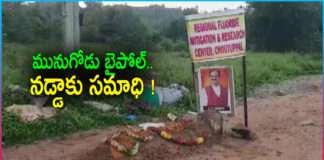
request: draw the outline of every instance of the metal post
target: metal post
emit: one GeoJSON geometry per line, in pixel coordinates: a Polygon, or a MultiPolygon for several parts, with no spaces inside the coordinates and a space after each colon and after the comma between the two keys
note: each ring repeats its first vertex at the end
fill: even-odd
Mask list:
{"type": "Polygon", "coordinates": [[[242,57],[242,61],[243,77],[243,96],[244,100],[243,98],[244,102],[244,123],[245,127],[248,127],[248,113],[247,108],[248,110],[247,101],[247,93],[246,78],[246,57],[244,56],[242,57]]]}
{"type": "MultiPolygon", "coordinates": [[[[193,82],[193,86],[196,98],[197,97],[199,96],[196,89],[195,76],[195,69],[194,62],[192,62],[192,70],[193,80],[192,78],[193,82]]],[[[199,100],[197,98],[196,103],[196,107],[198,112],[200,108],[199,107],[199,102],[198,104],[199,100]]]]}

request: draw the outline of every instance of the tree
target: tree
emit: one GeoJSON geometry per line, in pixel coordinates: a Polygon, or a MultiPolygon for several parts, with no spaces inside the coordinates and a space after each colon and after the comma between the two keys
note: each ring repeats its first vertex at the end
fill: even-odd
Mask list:
{"type": "Polygon", "coordinates": [[[198,13],[198,9],[196,8],[188,8],[183,10],[182,11],[182,16],[178,18],[173,20],[162,32],[165,37],[169,38],[174,41],[186,41],[187,37],[186,30],[185,18],[183,17],[186,15],[196,14],[198,13]]]}
{"type": "Polygon", "coordinates": [[[18,3],[8,2],[10,3],[4,3],[3,8],[3,20],[4,26],[3,33],[7,33],[7,39],[10,41],[25,43],[37,42],[46,40],[50,40],[55,41],[60,40],[62,35],[61,28],[62,23],[61,22],[60,5],[57,3],[34,3],[30,4],[18,3]]]}
{"type": "Polygon", "coordinates": [[[133,14],[131,10],[127,7],[123,8],[112,8],[108,10],[105,10],[104,22],[99,26],[99,31],[105,38],[106,43],[111,46],[115,49],[121,49],[125,51],[130,51],[141,50],[149,48],[151,44],[150,41],[150,34],[147,28],[142,22],[140,18],[133,14]]]}
{"type": "Polygon", "coordinates": [[[164,36],[169,38],[174,41],[181,40],[185,41],[186,39],[186,27],[184,17],[182,17],[180,18],[175,20],[170,23],[168,27],[164,30],[164,36]]]}
{"type": "Polygon", "coordinates": [[[266,51],[286,52],[287,51],[310,52],[317,52],[322,50],[322,27],[321,12],[322,8],[321,3],[281,2],[266,3],[254,2],[250,2],[248,8],[247,16],[246,20],[247,24],[247,38],[250,49],[266,51]]]}

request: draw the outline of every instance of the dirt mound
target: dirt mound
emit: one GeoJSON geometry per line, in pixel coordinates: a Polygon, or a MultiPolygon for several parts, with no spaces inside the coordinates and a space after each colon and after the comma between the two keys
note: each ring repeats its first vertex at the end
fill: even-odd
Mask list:
{"type": "MultiPolygon", "coordinates": [[[[220,140],[221,136],[220,135],[210,134],[206,135],[207,137],[206,141],[204,144],[188,146],[186,145],[180,145],[166,140],[162,138],[156,133],[154,136],[153,140],[146,142],[141,142],[139,152],[136,156],[125,156],[121,159],[142,160],[164,160],[185,157],[188,155],[198,153],[196,154],[202,153],[212,146],[216,144],[220,144],[220,140]]],[[[102,142],[97,147],[92,150],[88,151],[85,153],[81,154],[73,160],[82,160],[97,159],[95,160],[113,159],[111,151],[110,144],[102,142]]],[[[197,126],[197,130],[203,131],[206,133],[211,133],[210,128],[206,125],[202,119],[199,119],[195,126],[197,126]]],[[[107,138],[109,139],[111,136],[110,134],[107,138]]]]}

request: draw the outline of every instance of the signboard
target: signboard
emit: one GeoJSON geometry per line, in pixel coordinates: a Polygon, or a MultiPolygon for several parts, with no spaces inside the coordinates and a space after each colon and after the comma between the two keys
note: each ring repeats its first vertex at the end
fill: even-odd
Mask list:
{"type": "Polygon", "coordinates": [[[244,10],[233,10],[235,11],[230,11],[212,14],[204,14],[192,15],[186,16],[186,24],[188,37],[188,41],[191,57],[194,62],[207,61],[212,60],[225,59],[223,58],[242,56],[244,55],[246,48],[246,36],[245,27],[244,10]]]}
{"type": "Polygon", "coordinates": [[[227,114],[234,115],[234,100],[235,102],[233,75],[232,68],[230,67],[216,66],[218,67],[210,67],[200,68],[198,74],[199,96],[199,107],[200,105],[199,111],[201,112],[212,109],[214,110],[218,110],[222,113],[227,114]]]}

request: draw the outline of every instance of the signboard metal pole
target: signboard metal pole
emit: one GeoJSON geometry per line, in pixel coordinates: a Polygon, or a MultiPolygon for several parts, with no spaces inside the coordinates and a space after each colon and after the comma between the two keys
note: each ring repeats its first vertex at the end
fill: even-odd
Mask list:
{"type": "Polygon", "coordinates": [[[244,56],[242,57],[242,61],[243,77],[243,89],[244,105],[244,123],[245,127],[248,127],[248,113],[247,108],[248,110],[247,101],[247,93],[246,78],[246,57],[244,56]]]}
{"type": "MultiPolygon", "coordinates": [[[[192,69],[193,81],[193,85],[195,93],[195,96],[198,97],[198,93],[195,91],[197,91],[196,88],[195,73],[195,65],[193,61],[192,63],[192,69]]],[[[196,102],[197,110],[199,110],[199,106],[198,108],[199,104],[198,102],[199,102],[197,99],[196,102]]]]}

